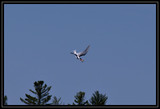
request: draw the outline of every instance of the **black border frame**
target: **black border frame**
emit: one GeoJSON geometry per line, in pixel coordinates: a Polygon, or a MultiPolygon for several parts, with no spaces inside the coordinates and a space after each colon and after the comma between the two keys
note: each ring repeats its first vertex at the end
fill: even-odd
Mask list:
{"type": "Polygon", "coordinates": [[[159,106],[159,1],[148,1],[150,0],[144,1],[118,1],[112,0],[114,1],[1,1],[1,107],[4,108],[158,108],[159,106]],[[156,4],[156,105],[112,105],[96,106],[90,105],[92,106],[81,106],[75,105],[77,106],[72,105],[68,105],[50,106],[39,106],[21,105],[5,105],[5,107],[3,103],[4,91],[4,4],[156,4]]]}

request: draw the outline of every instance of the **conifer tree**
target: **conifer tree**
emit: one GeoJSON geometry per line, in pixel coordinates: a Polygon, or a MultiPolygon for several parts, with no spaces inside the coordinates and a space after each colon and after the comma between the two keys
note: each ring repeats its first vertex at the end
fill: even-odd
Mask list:
{"type": "Polygon", "coordinates": [[[99,91],[95,91],[89,101],[90,101],[91,105],[105,105],[108,98],[106,95],[107,94],[100,94],[99,91]]]}
{"type": "Polygon", "coordinates": [[[54,95],[53,100],[51,104],[52,105],[62,105],[62,102],[60,102],[61,98],[62,97],[58,98],[55,96],[54,95]]]}
{"type": "Polygon", "coordinates": [[[4,105],[8,105],[7,102],[7,96],[4,96],[4,105]]]}
{"type": "Polygon", "coordinates": [[[87,99],[87,101],[85,101],[85,97],[84,99],[85,95],[85,92],[79,91],[81,92],[79,92],[74,96],[75,98],[74,102],[76,102],[72,104],[74,105],[88,105],[89,104],[87,99]],[[75,104],[75,103],[76,103],[77,104],[75,104]]]}
{"type": "Polygon", "coordinates": [[[37,96],[35,97],[34,97],[28,94],[24,94],[26,95],[26,98],[24,99],[20,98],[20,100],[26,104],[31,105],[47,105],[47,103],[51,98],[52,95],[49,95],[49,92],[51,88],[51,86],[47,87],[46,83],[44,86],[44,81],[38,81],[36,82],[35,80],[34,85],[35,91],[34,91],[30,89],[28,90],[37,96]]]}

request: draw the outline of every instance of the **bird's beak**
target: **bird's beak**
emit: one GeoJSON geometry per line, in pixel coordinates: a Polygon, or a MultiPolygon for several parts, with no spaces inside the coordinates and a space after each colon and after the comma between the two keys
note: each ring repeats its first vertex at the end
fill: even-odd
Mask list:
{"type": "Polygon", "coordinates": [[[73,52],[70,52],[70,54],[73,54],[73,52]]]}

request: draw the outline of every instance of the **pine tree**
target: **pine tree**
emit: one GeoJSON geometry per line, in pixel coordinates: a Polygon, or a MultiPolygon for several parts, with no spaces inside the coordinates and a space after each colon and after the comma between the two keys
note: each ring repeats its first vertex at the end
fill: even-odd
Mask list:
{"type": "Polygon", "coordinates": [[[108,98],[105,93],[104,95],[99,93],[99,91],[95,91],[95,93],[93,93],[92,97],[89,99],[91,100],[89,100],[92,105],[105,105],[106,103],[106,101],[108,98]]]}
{"type": "Polygon", "coordinates": [[[4,96],[4,105],[8,105],[7,102],[7,96],[4,96]]]}
{"type": "Polygon", "coordinates": [[[87,100],[86,102],[84,96],[85,98],[85,92],[79,91],[81,92],[79,92],[74,96],[75,98],[74,102],[76,102],[72,104],[74,105],[87,105],[89,104],[87,100]],[[76,103],[77,104],[75,104],[75,103],[76,103]]]}
{"type": "Polygon", "coordinates": [[[53,100],[51,104],[52,105],[62,105],[62,102],[60,102],[61,98],[62,97],[58,98],[55,96],[54,95],[53,100]]]}
{"type": "Polygon", "coordinates": [[[37,96],[38,97],[34,97],[28,94],[24,94],[26,95],[26,98],[24,99],[20,98],[20,100],[26,104],[31,105],[46,105],[49,100],[50,100],[52,95],[49,95],[48,91],[49,92],[51,88],[51,86],[47,87],[46,83],[44,86],[43,83],[44,85],[44,81],[38,81],[36,82],[35,80],[34,85],[35,91],[34,91],[30,89],[28,90],[37,96]]]}

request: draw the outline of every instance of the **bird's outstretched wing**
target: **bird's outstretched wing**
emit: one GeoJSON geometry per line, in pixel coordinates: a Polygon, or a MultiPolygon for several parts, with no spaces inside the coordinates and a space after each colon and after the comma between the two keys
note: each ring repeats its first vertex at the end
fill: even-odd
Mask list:
{"type": "Polygon", "coordinates": [[[89,49],[90,45],[88,45],[88,47],[82,52],[80,52],[79,56],[83,56],[86,55],[89,49]]]}

